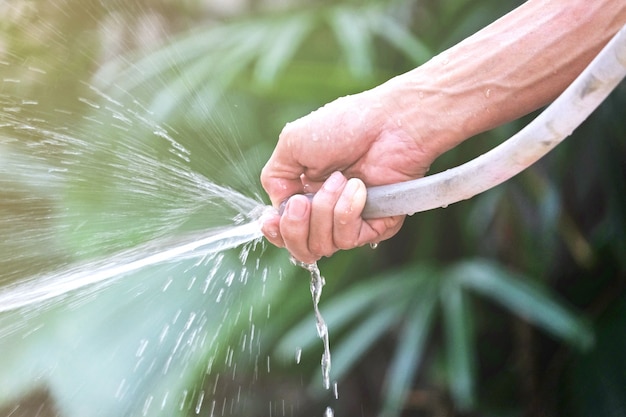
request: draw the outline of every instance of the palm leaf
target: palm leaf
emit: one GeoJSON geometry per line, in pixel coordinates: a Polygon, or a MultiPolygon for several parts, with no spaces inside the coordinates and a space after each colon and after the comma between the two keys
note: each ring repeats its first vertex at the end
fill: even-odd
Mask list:
{"type": "Polygon", "coordinates": [[[346,375],[356,362],[360,360],[371,346],[384,335],[403,317],[407,306],[401,303],[389,304],[374,310],[347,334],[343,336],[332,350],[332,377],[336,379],[341,379],[346,375]]]}
{"type": "Polygon", "coordinates": [[[265,85],[271,84],[276,80],[277,76],[289,63],[307,35],[312,31],[314,22],[314,16],[310,13],[301,13],[282,19],[275,23],[271,36],[272,39],[264,43],[262,52],[260,53],[254,69],[254,77],[260,84],[265,85]]]}
{"type": "MultiPolygon", "coordinates": [[[[411,277],[400,272],[393,276],[377,279],[355,286],[343,294],[335,296],[329,303],[323,303],[320,308],[326,322],[331,331],[339,331],[362,314],[366,314],[371,308],[382,300],[393,299],[395,293],[404,292],[411,277]]],[[[283,355],[290,356],[295,347],[307,350],[316,346],[319,342],[312,317],[308,316],[286,333],[277,346],[277,352],[283,355]]]]}
{"type": "Polygon", "coordinates": [[[347,7],[336,7],[330,11],[328,19],[335,36],[341,47],[349,68],[356,78],[370,78],[374,72],[373,53],[370,28],[367,20],[361,10],[347,7]]]}
{"type": "Polygon", "coordinates": [[[526,277],[515,274],[490,262],[479,260],[459,264],[452,269],[450,274],[454,275],[465,288],[474,291],[495,301],[519,316],[540,327],[554,336],[582,349],[588,349],[593,344],[593,334],[587,321],[580,317],[545,288],[531,284],[530,280],[526,277]]]}
{"type": "Polygon", "coordinates": [[[432,326],[437,299],[437,283],[433,281],[416,293],[411,294],[417,298],[414,302],[412,307],[405,316],[405,321],[392,363],[389,367],[386,379],[385,400],[382,414],[386,416],[398,416],[408,394],[413,377],[421,361],[425,347],[427,337],[432,326]]]}
{"type": "Polygon", "coordinates": [[[427,61],[434,55],[433,51],[423,42],[419,38],[415,36],[408,30],[388,15],[381,13],[371,13],[371,27],[374,32],[400,51],[416,65],[427,61]]]}
{"type": "Polygon", "coordinates": [[[473,328],[470,322],[472,315],[467,303],[467,297],[460,283],[454,279],[447,279],[441,291],[443,314],[443,321],[446,340],[448,378],[448,385],[455,403],[458,408],[463,411],[471,410],[475,402],[475,395],[474,391],[475,377],[473,362],[474,357],[473,328]]]}

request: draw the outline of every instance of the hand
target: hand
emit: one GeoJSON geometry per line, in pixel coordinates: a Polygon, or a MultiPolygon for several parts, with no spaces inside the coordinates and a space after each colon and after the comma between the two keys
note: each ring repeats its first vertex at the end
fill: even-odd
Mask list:
{"type": "Polygon", "coordinates": [[[405,216],[366,220],[360,218],[366,197],[366,186],[394,183],[423,176],[434,157],[424,151],[414,132],[408,132],[404,126],[415,128],[416,124],[403,121],[385,88],[379,88],[355,95],[341,98],[302,118],[285,126],[273,154],[262,171],[261,181],[276,208],[288,198],[283,215],[268,217],[264,222],[263,231],[268,240],[279,247],[286,247],[295,258],[303,262],[311,263],[324,256],[329,256],[340,249],[348,249],[388,239],[400,229],[405,216]],[[311,201],[306,197],[301,193],[316,193],[311,201]]]}

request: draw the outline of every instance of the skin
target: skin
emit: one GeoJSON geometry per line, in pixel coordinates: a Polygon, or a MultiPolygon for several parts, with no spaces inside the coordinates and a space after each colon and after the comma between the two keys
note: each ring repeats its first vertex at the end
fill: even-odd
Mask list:
{"type": "Polygon", "coordinates": [[[366,200],[366,186],[388,184],[422,177],[438,156],[470,137],[522,116],[550,102],[568,86],[608,41],[626,22],[626,4],[621,0],[530,0],[505,16],[419,67],[368,91],[338,99],[304,117],[286,125],[280,135],[276,148],[262,171],[261,181],[275,208],[288,198],[283,215],[272,215],[265,218],[262,230],[268,240],[277,246],[284,247],[299,261],[312,263],[341,249],[349,249],[390,238],[400,229],[405,216],[366,220],[359,217],[366,200]],[[316,193],[310,202],[302,193],[316,193]]]}

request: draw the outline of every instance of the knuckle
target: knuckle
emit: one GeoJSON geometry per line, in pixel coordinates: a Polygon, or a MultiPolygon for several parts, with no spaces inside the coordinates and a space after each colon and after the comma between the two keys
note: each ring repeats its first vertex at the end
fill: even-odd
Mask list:
{"type": "Polygon", "coordinates": [[[336,244],[339,249],[343,250],[347,250],[352,249],[358,246],[359,246],[357,241],[356,243],[354,240],[338,240],[340,241],[336,241],[336,244]]]}
{"type": "Polygon", "coordinates": [[[309,245],[309,251],[313,254],[319,256],[324,256],[326,251],[324,245],[318,242],[311,242],[309,245]]]}
{"type": "Polygon", "coordinates": [[[335,246],[339,249],[344,250],[352,249],[360,245],[358,243],[358,238],[354,236],[345,234],[339,234],[335,236],[334,241],[335,246]]]}
{"type": "Polygon", "coordinates": [[[334,246],[319,242],[313,242],[309,245],[309,249],[311,253],[319,258],[322,257],[329,257],[337,250],[333,247],[334,246]]]}

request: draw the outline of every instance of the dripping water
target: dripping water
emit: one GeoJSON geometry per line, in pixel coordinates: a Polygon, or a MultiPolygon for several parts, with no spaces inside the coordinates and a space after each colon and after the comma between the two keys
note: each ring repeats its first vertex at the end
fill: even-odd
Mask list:
{"type": "MultiPolygon", "coordinates": [[[[317,333],[323,344],[323,351],[321,361],[322,382],[325,389],[330,390],[330,383],[331,357],[328,328],[324,319],[319,309],[319,303],[322,295],[322,291],[325,284],[325,280],[320,271],[317,263],[306,263],[299,261],[294,258],[291,258],[292,263],[310,272],[310,290],[312,298],[316,324],[317,333]]],[[[331,407],[327,407],[323,417],[333,417],[334,413],[331,407]]],[[[335,397],[337,397],[337,388],[335,383],[335,397]]]]}

